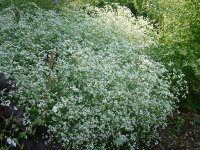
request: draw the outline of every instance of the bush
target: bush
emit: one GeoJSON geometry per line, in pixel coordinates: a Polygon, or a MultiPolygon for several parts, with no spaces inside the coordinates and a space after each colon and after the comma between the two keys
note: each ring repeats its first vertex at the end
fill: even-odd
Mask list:
{"type": "Polygon", "coordinates": [[[200,65],[199,61],[200,59],[200,55],[199,50],[200,46],[198,43],[194,42],[182,43],[175,43],[171,45],[164,45],[152,50],[157,52],[154,52],[156,56],[154,57],[159,57],[160,61],[161,61],[166,64],[167,64],[173,60],[175,68],[182,70],[182,71],[185,75],[185,80],[187,81],[189,94],[187,95],[187,99],[181,100],[180,106],[193,111],[199,111],[200,101],[199,102],[200,92],[200,65]],[[156,51],[160,51],[159,53],[156,51]]]}
{"type": "Polygon", "coordinates": [[[0,53],[1,57],[0,62],[0,70],[16,79],[18,90],[16,102],[25,113],[26,118],[24,122],[27,131],[34,132],[34,125],[45,125],[51,134],[50,140],[63,143],[63,146],[70,149],[105,149],[123,148],[132,149],[138,147],[139,141],[144,140],[147,144],[157,133],[157,129],[166,125],[166,116],[171,114],[175,108],[179,91],[177,88],[171,88],[172,85],[171,78],[176,78],[179,83],[182,77],[180,75],[170,74],[163,65],[150,59],[149,57],[136,53],[143,48],[155,44],[157,34],[147,20],[140,18],[137,19],[133,17],[129,10],[123,7],[118,7],[114,10],[108,6],[104,8],[97,8],[88,6],[79,8],[67,8],[59,13],[52,11],[45,11],[32,4],[20,6],[21,14],[20,18],[17,23],[11,7],[0,12],[0,53]],[[48,54],[53,54],[57,53],[57,59],[49,59],[48,54]]]}
{"type": "Polygon", "coordinates": [[[189,87],[189,91],[188,100],[183,102],[184,107],[195,110],[199,110],[200,103],[199,99],[200,95],[200,52],[199,50],[200,46],[199,38],[200,40],[200,25],[199,27],[200,22],[198,18],[200,18],[200,14],[199,10],[200,6],[200,2],[197,0],[191,0],[185,1],[187,0],[167,1],[159,0],[157,4],[149,5],[154,7],[159,6],[160,9],[157,9],[157,12],[151,11],[154,19],[159,18],[155,16],[160,13],[159,41],[160,45],[159,48],[151,49],[156,57],[160,59],[161,57],[161,61],[166,64],[173,61],[177,68],[181,69],[184,74],[186,75],[186,79],[188,82],[189,87]]]}
{"type": "Polygon", "coordinates": [[[157,47],[150,48],[147,53],[153,55],[155,59],[167,64],[171,62],[174,62],[175,67],[179,69],[186,75],[186,79],[188,83],[189,89],[189,94],[187,100],[182,101],[182,105],[187,108],[195,110],[199,110],[200,103],[199,99],[200,95],[200,67],[199,63],[200,57],[200,50],[199,52],[200,44],[199,40],[200,38],[200,22],[198,18],[200,18],[200,2],[197,0],[173,0],[175,1],[167,0],[132,0],[135,8],[138,15],[142,15],[149,18],[155,25],[158,29],[159,35],[159,46],[157,47]]]}

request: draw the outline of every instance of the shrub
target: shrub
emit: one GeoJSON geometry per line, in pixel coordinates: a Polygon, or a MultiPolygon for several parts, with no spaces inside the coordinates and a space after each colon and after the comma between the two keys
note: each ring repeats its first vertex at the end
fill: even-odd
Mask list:
{"type": "Polygon", "coordinates": [[[147,0],[132,0],[137,13],[138,14],[148,18],[155,23],[155,25],[159,30],[159,46],[151,48],[147,53],[153,54],[154,58],[166,64],[173,62],[175,66],[179,69],[186,75],[186,79],[188,83],[189,89],[189,94],[187,100],[182,101],[182,105],[187,108],[195,110],[199,110],[200,102],[199,104],[200,90],[200,68],[199,64],[200,56],[199,50],[200,46],[199,37],[200,26],[200,22],[198,18],[200,18],[200,2],[197,0],[147,0]]]}
{"type": "Polygon", "coordinates": [[[123,7],[118,7],[115,10],[108,6],[104,8],[97,8],[88,6],[79,8],[67,8],[58,13],[43,10],[32,4],[20,6],[21,16],[18,22],[15,21],[12,7],[5,9],[0,12],[0,53],[1,57],[0,62],[0,70],[16,79],[18,90],[16,102],[25,113],[26,118],[23,124],[27,125],[27,131],[33,132],[34,125],[45,125],[51,134],[51,139],[62,143],[66,148],[75,149],[111,149],[123,147],[130,149],[137,148],[139,141],[144,140],[147,144],[157,133],[157,128],[166,125],[166,116],[171,114],[175,108],[179,90],[176,88],[170,88],[172,84],[170,78],[177,78],[177,82],[180,82],[182,76],[174,74],[169,74],[163,65],[152,60],[147,56],[136,53],[144,47],[148,47],[155,43],[157,34],[147,20],[140,18],[137,19],[133,17],[129,10],[123,7]],[[47,53],[58,53],[58,58],[54,60],[45,61],[47,53]],[[55,63],[53,69],[47,65],[52,61],[55,63]]]}
{"type": "MultiPolygon", "coordinates": [[[[156,57],[160,59],[165,64],[173,61],[176,67],[182,70],[182,72],[186,75],[186,79],[188,83],[189,87],[189,93],[187,101],[183,101],[184,107],[195,110],[199,110],[200,103],[199,99],[200,95],[200,62],[199,64],[200,56],[200,50],[199,52],[200,44],[199,39],[200,39],[199,35],[200,27],[200,22],[198,18],[200,18],[200,14],[199,10],[200,6],[200,2],[197,0],[189,0],[165,1],[159,0],[157,4],[159,7],[158,12],[153,13],[156,20],[155,14],[160,14],[160,21],[159,41],[160,45],[159,48],[151,49],[156,57]]],[[[156,6],[152,2],[152,6],[154,7],[156,6]]]]}

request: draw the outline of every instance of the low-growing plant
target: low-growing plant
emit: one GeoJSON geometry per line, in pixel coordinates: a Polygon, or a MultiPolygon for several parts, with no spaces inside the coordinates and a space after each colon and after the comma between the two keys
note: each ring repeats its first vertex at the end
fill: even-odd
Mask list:
{"type": "Polygon", "coordinates": [[[161,63],[153,61],[148,56],[137,53],[144,48],[156,44],[156,38],[157,34],[152,25],[146,20],[141,17],[135,18],[127,8],[117,6],[116,10],[109,6],[102,8],[92,7],[88,6],[64,9],[58,13],[54,11],[46,11],[39,8],[33,4],[19,6],[22,15],[17,23],[15,20],[12,6],[0,12],[0,53],[1,57],[0,62],[0,70],[16,79],[18,89],[16,102],[25,113],[25,118],[24,125],[27,125],[26,131],[33,132],[36,125],[45,125],[49,130],[51,143],[53,141],[63,143],[64,148],[73,149],[111,149],[120,148],[137,149],[141,140],[147,143],[157,134],[157,129],[166,125],[166,116],[171,114],[176,107],[176,103],[180,94],[178,88],[172,88],[173,84],[171,78],[176,79],[177,83],[181,79],[180,75],[174,74],[170,74],[161,63]],[[50,52],[54,52],[58,54],[57,59],[53,60],[53,69],[48,60],[46,51],[50,52]]]}
{"type": "Polygon", "coordinates": [[[185,119],[181,116],[177,116],[176,120],[174,120],[174,130],[175,134],[180,135],[181,132],[183,128],[185,121],[185,119]]]}

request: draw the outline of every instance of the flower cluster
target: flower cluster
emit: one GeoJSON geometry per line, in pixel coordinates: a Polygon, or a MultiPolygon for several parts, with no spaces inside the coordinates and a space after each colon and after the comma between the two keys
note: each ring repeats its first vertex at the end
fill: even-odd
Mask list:
{"type": "Polygon", "coordinates": [[[50,139],[63,143],[64,147],[71,149],[112,149],[125,146],[131,149],[137,148],[138,141],[144,139],[148,141],[156,134],[157,128],[166,124],[166,116],[171,114],[174,109],[177,98],[170,90],[171,86],[170,78],[165,67],[161,64],[152,60],[147,56],[137,53],[144,48],[156,43],[156,33],[148,21],[141,18],[134,18],[128,9],[123,7],[118,7],[114,9],[108,6],[104,8],[96,8],[88,6],[79,8],[67,8],[57,13],[53,11],[46,11],[39,8],[33,4],[25,5],[20,7],[21,13],[20,20],[16,22],[11,7],[0,12],[0,70],[10,75],[16,79],[18,90],[18,98],[17,103],[25,112],[26,118],[24,122],[27,126],[27,130],[31,131],[33,126],[42,124],[48,127],[50,133],[52,133],[50,139]],[[46,51],[55,51],[58,55],[53,69],[49,67],[49,61],[46,57],[46,51]]]}

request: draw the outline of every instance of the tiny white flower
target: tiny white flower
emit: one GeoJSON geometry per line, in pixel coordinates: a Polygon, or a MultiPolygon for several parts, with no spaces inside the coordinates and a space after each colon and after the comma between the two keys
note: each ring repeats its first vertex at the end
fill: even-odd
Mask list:
{"type": "Polygon", "coordinates": [[[6,141],[7,141],[8,144],[14,146],[12,147],[16,147],[16,143],[13,139],[12,140],[9,136],[6,141]]]}
{"type": "Polygon", "coordinates": [[[8,137],[7,140],[6,140],[9,145],[13,142],[12,141],[10,137],[8,137]]]}
{"type": "Polygon", "coordinates": [[[58,109],[57,105],[56,107],[55,105],[52,109],[53,112],[56,113],[57,113],[58,109]]]}
{"type": "Polygon", "coordinates": [[[12,146],[16,147],[16,143],[13,139],[11,145],[12,143],[12,146]]]}
{"type": "Polygon", "coordinates": [[[14,110],[18,110],[18,108],[16,107],[14,107],[14,110]]]}

